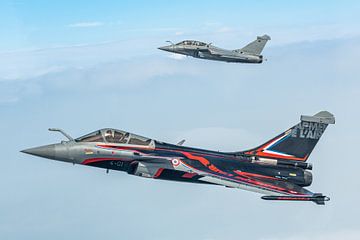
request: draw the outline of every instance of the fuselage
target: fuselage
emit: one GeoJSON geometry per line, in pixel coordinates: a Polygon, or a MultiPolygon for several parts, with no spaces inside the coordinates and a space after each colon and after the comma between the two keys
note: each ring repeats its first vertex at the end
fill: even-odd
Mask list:
{"type": "Polygon", "coordinates": [[[259,55],[247,54],[247,53],[234,50],[228,50],[220,48],[210,45],[203,46],[189,45],[170,45],[168,46],[160,47],[159,49],[170,52],[184,55],[202,59],[206,59],[220,61],[240,63],[263,63],[263,56],[259,55]]]}
{"type": "Polygon", "coordinates": [[[276,164],[269,164],[269,162],[255,160],[248,156],[243,156],[232,153],[221,152],[175,145],[141,137],[133,134],[124,133],[123,136],[127,135],[126,140],[114,137],[108,138],[105,134],[111,130],[103,129],[98,131],[99,136],[93,135],[89,137],[81,138],[71,141],[64,141],[60,143],[24,150],[27,153],[56,160],[108,169],[122,171],[138,176],[168,180],[203,183],[204,182],[198,180],[200,176],[206,175],[225,178],[228,177],[243,178],[249,176],[257,177],[263,180],[270,179],[280,179],[289,181],[302,186],[307,186],[311,184],[311,174],[303,169],[298,167],[276,164]]]}

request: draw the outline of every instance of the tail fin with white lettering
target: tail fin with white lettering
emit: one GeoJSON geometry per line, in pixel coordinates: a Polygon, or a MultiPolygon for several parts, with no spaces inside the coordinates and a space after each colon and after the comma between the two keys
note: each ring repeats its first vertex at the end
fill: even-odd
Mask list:
{"type": "Polygon", "coordinates": [[[301,161],[305,162],[308,158],[320,138],[329,124],[335,124],[335,117],[330,113],[326,111],[322,111],[312,116],[301,116],[301,122],[279,135],[256,148],[251,149],[240,153],[247,155],[266,158],[301,161]]]}

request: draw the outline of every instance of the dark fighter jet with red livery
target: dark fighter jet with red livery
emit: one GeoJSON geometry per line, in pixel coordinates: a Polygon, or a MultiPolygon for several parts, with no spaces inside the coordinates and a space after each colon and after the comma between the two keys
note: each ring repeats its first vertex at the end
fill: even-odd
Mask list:
{"type": "Polygon", "coordinates": [[[328,125],[335,123],[335,118],[331,113],[323,111],[311,116],[301,116],[301,121],[286,131],[257,147],[249,150],[232,152],[221,152],[182,146],[184,140],[177,144],[170,144],[123,131],[109,128],[99,130],[78,138],[74,139],[60,129],[49,129],[49,130],[62,132],[69,140],[54,144],[27,149],[21,152],[42,157],[67,162],[114,170],[124,171],[132,175],[149,178],[194,183],[210,184],[243,189],[263,193],[262,199],[268,200],[311,201],[322,205],[330,199],[320,193],[314,193],[306,189],[312,182],[312,166],[307,160],[328,125]]]}

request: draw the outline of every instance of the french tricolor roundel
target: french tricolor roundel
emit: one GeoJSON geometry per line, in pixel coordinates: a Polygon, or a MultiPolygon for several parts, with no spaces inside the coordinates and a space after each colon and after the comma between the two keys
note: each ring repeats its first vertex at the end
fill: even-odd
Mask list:
{"type": "Polygon", "coordinates": [[[174,167],[179,166],[180,162],[180,160],[176,159],[172,159],[172,162],[173,166],[176,166],[174,167]]]}

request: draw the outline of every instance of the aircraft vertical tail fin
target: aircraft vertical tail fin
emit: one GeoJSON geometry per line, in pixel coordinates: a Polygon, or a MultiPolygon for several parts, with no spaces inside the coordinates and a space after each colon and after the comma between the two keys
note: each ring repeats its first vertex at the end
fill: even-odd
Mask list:
{"type": "Polygon", "coordinates": [[[266,158],[301,161],[305,162],[306,161],[328,125],[329,124],[335,124],[335,117],[330,113],[326,111],[322,111],[312,116],[301,116],[301,122],[279,135],[256,148],[241,152],[242,154],[266,158]]]}
{"type": "Polygon", "coordinates": [[[258,36],[257,39],[250,43],[244,47],[240,49],[235,50],[236,52],[247,53],[256,55],[260,55],[265,46],[267,42],[267,41],[271,40],[270,36],[266,35],[262,35],[264,36],[258,36]]]}

